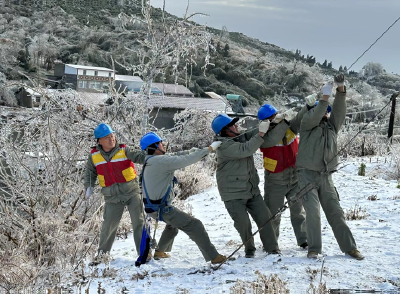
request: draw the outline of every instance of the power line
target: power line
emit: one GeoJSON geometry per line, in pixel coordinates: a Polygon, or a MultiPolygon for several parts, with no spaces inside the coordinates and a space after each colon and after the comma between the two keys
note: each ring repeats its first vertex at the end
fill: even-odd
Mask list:
{"type": "Polygon", "coordinates": [[[378,109],[373,109],[361,111],[349,113],[346,113],[346,115],[355,114],[370,112],[381,110],[381,108],[376,108],[378,109]]]}
{"type": "Polygon", "coordinates": [[[400,20],[400,17],[399,17],[382,33],[380,37],[375,40],[368,48],[368,49],[364,51],[360,57],[358,57],[356,61],[352,63],[348,69],[349,71],[355,63],[358,62],[359,59],[363,57],[365,53],[371,49],[383,36],[386,32],[400,20]]]}

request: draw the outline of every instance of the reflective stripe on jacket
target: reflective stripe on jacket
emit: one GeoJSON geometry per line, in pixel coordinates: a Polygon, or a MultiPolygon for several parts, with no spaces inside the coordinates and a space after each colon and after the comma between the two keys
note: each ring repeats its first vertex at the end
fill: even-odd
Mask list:
{"type": "Polygon", "coordinates": [[[103,156],[100,151],[95,148],[92,149],[91,152],[93,163],[95,165],[99,181],[99,185],[102,187],[108,187],[115,183],[122,183],[131,181],[136,178],[136,173],[135,169],[134,164],[131,160],[127,158],[125,150],[126,145],[120,143],[119,149],[114,155],[108,163],[103,156]]]}
{"type": "Polygon", "coordinates": [[[298,149],[299,141],[295,133],[289,128],[286,132],[285,137],[276,145],[272,147],[268,148],[259,148],[263,154],[263,165],[266,170],[272,173],[279,173],[290,167],[295,167],[296,157],[298,149]]]}

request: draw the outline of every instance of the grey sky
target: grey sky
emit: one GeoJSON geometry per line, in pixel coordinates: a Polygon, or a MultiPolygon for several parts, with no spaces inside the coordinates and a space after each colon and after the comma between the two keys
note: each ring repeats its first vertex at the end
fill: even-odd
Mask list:
{"type": "MultiPolygon", "coordinates": [[[[322,63],[326,59],[333,62],[333,66],[337,68],[341,65],[349,67],[400,15],[400,0],[272,0],[190,0],[189,13],[200,12],[210,15],[207,17],[196,16],[193,20],[199,23],[220,29],[225,25],[229,31],[241,33],[281,47],[288,50],[300,49],[304,55],[310,54],[316,57],[317,61],[322,63]]],[[[400,20],[363,56],[351,69],[358,71],[369,61],[381,63],[388,72],[400,73],[400,20]]],[[[185,11],[188,0],[166,0],[166,10],[170,13],[182,17],[185,11]]],[[[156,7],[162,7],[162,0],[152,0],[151,4],[156,7]]]]}

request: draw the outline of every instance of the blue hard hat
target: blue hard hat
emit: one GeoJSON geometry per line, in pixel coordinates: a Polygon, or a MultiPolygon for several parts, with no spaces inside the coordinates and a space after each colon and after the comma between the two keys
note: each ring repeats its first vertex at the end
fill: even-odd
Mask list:
{"type": "Polygon", "coordinates": [[[230,118],[228,115],[224,114],[218,114],[214,119],[212,122],[211,126],[214,132],[218,135],[225,126],[227,126],[235,124],[239,119],[240,118],[230,118]]]}
{"type": "MultiPolygon", "coordinates": [[[[332,109],[330,105],[328,105],[327,112],[330,113],[332,109]]],[[[320,101],[316,101],[315,104],[315,106],[317,106],[319,102],[320,101]]]]}
{"type": "Polygon", "coordinates": [[[259,108],[258,113],[257,115],[259,120],[263,120],[277,113],[277,109],[273,106],[269,104],[264,104],[259,108]]]}
{"type": "Polygon", "coordinates": [[[141,138],[140,143],[141,149],[144,150],[149,146],[155,143],[162,141],[162,140],[158,135],[153,132],[150,132],[146,134],[141,138]]]}
{"type": "Polygon", "coordinates": [[[95,139],[101,138],[106,136],[110,134],[116,132],[107,124],[101,123],[103,124],[99,124],[94,130],[94,135],[95,139]]]}

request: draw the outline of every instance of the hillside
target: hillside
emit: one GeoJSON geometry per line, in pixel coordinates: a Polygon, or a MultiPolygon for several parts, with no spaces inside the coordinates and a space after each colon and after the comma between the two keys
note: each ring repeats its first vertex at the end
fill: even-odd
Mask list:
{"type": "MultiPolygon", "coordinates": [[[[137,41],[143,38],[143,25],[139,23],[130,25],[124,24],[118,16],[122,12],[128,15],[141,15],[141,1],[125,1],[121,0],[109,1],[48,1],[35,2],[5,1],[5,5],[0,6],[0,72],[4,73],[8,80],[25,79],[21,72],[39,78],[52,73],[55,62],[69,63],[107,67],[112,67],[111,56],[116,61],[115,68],[119,74],[130,74],[129,65],[138,63],[138,57],[126,48],[134,50],[142,45],[137,41]]],[[[196,96],[203,97],[208,90],[223,95],[228,93],[241,94],[245,99],[245,106],[252,105],[256,107],[268,100],[280,106],[290,102],[289,96],[303,97],[317,91],[323,82],[325,75],[331,76],[338,73],[331,63],[318,61],[311,55],[304,56],[300,51],[292,52],[271,44],[248,37],[240,33],[223,31],[212,28],[207,28],[213,35],[210,47],[210,62],[215,66],[208,66],[205,77],[202,68],[205,60],[195,59],[197,64],[186,71],[191,80],[180,77],[178,83],[187,85],[196,96]]],[[[352,71],[347,80],[358,90],[364,87],[362,79],[379,88],[385,96],[400,89],[400,76],[383,74],[368,79],[352,71]]],[[[159,75],[156,82],[174,83],[174,75],[167,71],[163,76],[159,75]]],[[[162,13],[160,9],[152,9],[152,16],[155,23],[160,23],[162,13]]],[[[172,22],[178,18],[166,12],[166,18],[172,22]]],[[[381,96],[375,96],[373,100],[382,100],[381,96]]]]}

